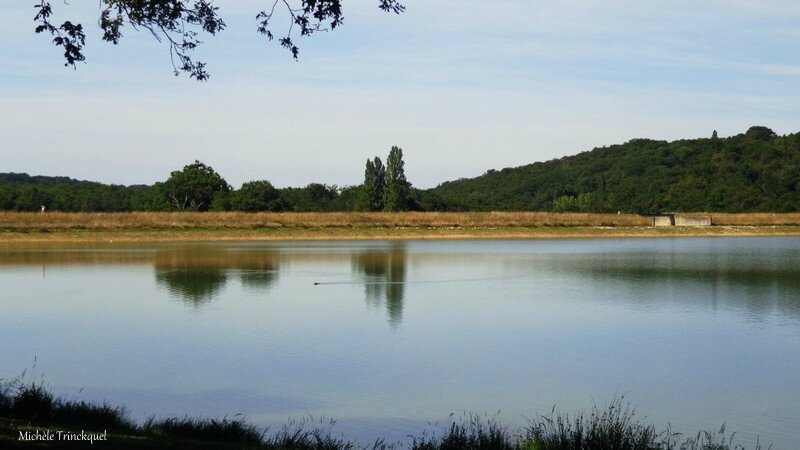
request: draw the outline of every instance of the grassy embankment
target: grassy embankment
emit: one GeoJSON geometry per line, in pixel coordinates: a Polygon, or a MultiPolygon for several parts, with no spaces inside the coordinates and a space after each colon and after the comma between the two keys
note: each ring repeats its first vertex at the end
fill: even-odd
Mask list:
{"type": "Polygon", "coordinates": [[[800,235],[800,214],[772,214],[768,213],[740,214],[711,214],[714,227],[649,227],[645,218],[637,215],[515,212],[468,213],[425,213],[421,212],[393,213],[162,213],[149,212],[129,213],[46,213],[0,212],[0,242],[74,242],[113,241],[118,242],[157,241],[254,240],[339,240],[362,239],[522,239],[587,237],[730,236],[772,235],[800,235]]]}
{"type": "MultiPolygon", "coordinates": [[[[122,408],[54,397],[42,384],[15,381],[0,384],[0,448],[99,448],[132,449],[245,449],[348,450],[365,447],[334,434],[329,426],[316,426],[307,422],[291,424],[272,434],[241,419],[151,418],[140,425],[131,421],[122,408]],[[103,440],[93,442],[54,440],[50,442],[20,441],[20,433],[49,431],[55,434],[59,430],[78,434],[85,433],[101,436],[103,440]]],[[[670,431],[656,431],[654,426],[641,423],[633,409],[618,399],[604,408],[594,407],[590,414],[584,413],[572,416],[554,412],[538,416],[524,428],[513,430],[491,419],[475,416],[451,422],[434,434],[424,433],[407,444],[411,450],[570,450],[574,449],[587,450],[733,450],[738,449],[725,434],[724,427],[719,431],[703,432],[688,438],[670,431]]],[[[398,446],[380,439],[365,448],[385,450],[398,446]]],[[[757,442],[753,448],[761,448],[757,442]]]]}

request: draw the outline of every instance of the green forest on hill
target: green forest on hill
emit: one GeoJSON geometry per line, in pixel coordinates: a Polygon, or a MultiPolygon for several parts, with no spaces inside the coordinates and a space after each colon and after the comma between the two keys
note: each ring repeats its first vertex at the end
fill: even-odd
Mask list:
{"type": "Polygon", "coordinates": [[[624,144],[600,148],[563,158],[499,171],[491,170],[480,177],[447,182],[429,191],[425,203],[436,209],[455,210],[528,210],[649,213],[676,211],[754,212],[758,211],[787,212],[800,210],[800,134],[777,136],[770,128],[752,127],[746,133],[726,138],[718,138],[715,133],[709,138],[668,142],[637,138],[624,144]]]}
{"type": "Polygon", "coordinates": [[[792,212],[800,210],[800,133],[778,136],[769,128],[756,126],[741,134],[725,138],[717,137],[716,132],[709,138],[672,141],[635,139],[623,144],[598,148],[575,155],[514,168],[490,170],[480,177],[447,182],[428,190],[413,189],[405,177],[401,149],[393,148],[385,169],[378,157],[367,162],[364,185],[341,187],[313,183],[301,188],[276,188],[267,180],[249,182],[235,190],[209,166],[198,161],[172,173],[166,181],[152,185],[122,186],[75,180],[64,177],[49,177],[10,173],[0,174],[0,210],[37,211],[43,204],[51,211],[158,211],[181,210],[301,211],[408,210],[448,211],[558,211],[647,213],[704,211],[723,212],[792,212]]]}

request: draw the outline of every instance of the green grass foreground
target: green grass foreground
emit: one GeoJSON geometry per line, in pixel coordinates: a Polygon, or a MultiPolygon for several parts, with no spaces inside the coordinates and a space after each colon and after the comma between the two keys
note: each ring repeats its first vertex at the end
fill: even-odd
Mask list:
{"type": "Polygon", "coordinates": [[[425,431],[405,444],[388,442],[380,439],[368,445],[353,442],[332,432],[330,425],[309,420],[289,424],[275,432],[255,426],[242,418],[209,419],[188,417],[159,419],[152,417],[141,424],[136,424],[127,416],[124,408],[56,397],[41,383],[15,381],[0,383],[0,448],[106,448],[129,449],[240,449],[352,450],[359,449],[381,450],[405,447],[415,450],[658,450],[709,450],[762,449],[760,442],[748,447],[733,444],[733,435],[727,437],[723,426],[719,431],[703,432],[689,438],[668,430],[658,431],[654,426],[641,423],[634,410],[620,399],[603,408],[594,406],[590,413],[564,414],[553,410],[532,420],[527,427],[513,430],[489,418],[472,416],[453,421],[436,432],[425,431]],[[101,434],[107,431],[106,438],[91,444],[85,441],[20,441],[20,433],[55,430],[101,434]]]}

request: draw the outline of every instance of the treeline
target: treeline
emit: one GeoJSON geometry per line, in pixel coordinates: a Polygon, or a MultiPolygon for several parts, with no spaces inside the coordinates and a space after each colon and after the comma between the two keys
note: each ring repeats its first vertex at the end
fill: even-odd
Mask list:
{"type": "Polygon", "coordinates": [[[367,177],[372,177],[369,186],[365,185],[343,187],[314,183],[301,188],[276,188],[267,180],[246,182],[236,190],[210,166],[197,161],[171,173],[167,180],[150,186],[142,185],[128,186],[110,185],[61,177],[31,176],[26,174],[0,173],[0,210],[38,211],[43,205],[47,210],[73,212],[179,211],[270,211],[279,212],[378,211],[402,211],[417,208],[417,202],[413,199],[411,184],[406,180],[401,148],[392,147],[385,169],[378,157],[368,162],[367,177]]]}
{"type": "Polygon", "coordinates": [[[105,211],[110,212],[140,210],[147,210],[151,202],[151,186],[132,186],[110,185],[61,177],[30,176],[26,174],[8,173],[0,173],[0,210],[29,211],[39,210],[43,205],[50,209],[62,211],[105,211]]]}
{"type": "MultiPolygon", "coordinates": [[[[49,211],[84,212],[171,211],[179,210],[196,211],[224,211],[229,210],[260,211],[346,211],[355,209],[358,187],[340,187],[314,183],[301,188],[274,188],[269,181],[256,181],[245,183],[241,189],[235,190],[228,186],[210,184],[199,181],[192,185],[184,186],[168,181],[149,186],[122,186],[67,179],[63,182],[22,183],[6,181],[21,176],[31,178],[24,174],[0,174],[0,210],[27,211],[38,211],[43,205],[49,211]]],[[[214,171],[208,166],[196,161],[178,172],[185,176],[196,172],[214,171]]]]}
{"type": "Polygon", "coordinates": [[[746,133],[726,138],[718,138],[716,131],[708,138],[669,142],[637,138],[624,144],[599,148],[573,156],[499,171],[491,170],[479,177],[448,182],[425,192],[420,202],[425,209],[455,211],[521,210],[642,213],[707,211],[722,212],[792,212],[800,210],[800,134],[778,136],[769,128],[757,126],[749,129],[746,133]]]}
{"type": "Polygon", "coordinates": [[[402,150],[396,146],[391,149],[386,165],[377,157],[367,161],[363,184],[355,186],[340,187],[314,183],[301,188],[276,188],[267,180],[247,182],[235,190],[210,167],[198,161],[172,173],[166,181],[150,186],[119,186],[55,177],[30,176],[26,174],[0,174],[0,210],[36,211],[44,204],[49,210],[70,211],[163,211],[178,210],[201,211],[413,211],[526,211],[651,213],[704,211],[721,212],[800,212],[800,134],[778,136],[769,128],[757,126],[740,135],[720,139],[715,132],[708,138],[668,142],[638,138],[623,144],[599,148],[576,155],[520,167],[489,171],[480,177],[447,182],[428,190],[415,190],[405,176],[402,150]]]}

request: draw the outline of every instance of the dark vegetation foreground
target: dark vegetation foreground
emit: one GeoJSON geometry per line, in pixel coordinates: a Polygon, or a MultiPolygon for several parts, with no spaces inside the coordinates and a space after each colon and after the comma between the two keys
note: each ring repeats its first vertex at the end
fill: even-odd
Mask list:
{"type": "Polygon", "coordinates": [[[642,423],[636,416],[636,411],[619,399],[604,408],[593,407],[590,413],[580,413],[573,416],[552,411],[548,414],[537,416],[526,428],[510,429],[487,417],[471,416],[438,427],[438,431],[425,431],[403,443],[393,443],[380,439],[366,445],[348,440],[332,432],[333,422],[324,423],[307,420],[289,424],[276,431],[262,429],[239,418],[205,419],[189,418],[151,418],[138,425],[127,417],[124,408],[56,397],[41,383],[15,381],[0,383],[0,448],[108,448],[131,449],[267,449],[330,450],[408,448],[419,450],[454,450],[458,449],[501,450],[725,450],[763,447],[758,442],[747,448],[733,443],[733,435],[727,438],[724,426],[718,431],[704,432],[688,437],[642,423]],[[20,441],[20,434],[49,431],[99,434],[105,438],[91,443],[84,441],[20,441]]]}

